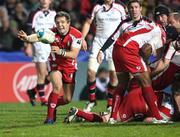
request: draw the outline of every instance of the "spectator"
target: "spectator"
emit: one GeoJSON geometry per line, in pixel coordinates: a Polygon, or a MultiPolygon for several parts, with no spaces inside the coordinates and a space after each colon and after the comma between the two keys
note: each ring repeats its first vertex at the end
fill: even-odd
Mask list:
{"type": "MultiPolygon", "coordinates": [[[[27,13],[23,6],[23,3],[21,2],[17,2],[15,6],[15,12],[12,19],[11,20],[11,27],[14,33],[17,34],[18,30],[25,30],[26,23],[27,17],[27,13]]],[[[22,49],[24,44],[23,43],[22,41],[17,38],[15,38],[14,49],[16,50],[20,50],[22,49]]]]}
{"type": "Polygon", "coordinates": [[[1,21],[2,25],[0,28],[0,50],[3,51],[13,51],[14,49],[13,44],[14,46],[14,41],[15,35],[16,34],[12,33],[12,31],[10,27],[10,23],[8,19],[6,18],[5,18],[1,21]]]}
{"type": "Polygon", "coordinates": [[[17,0],[6,0],[5,2],[5,6],[8,12],[8,14],[10,18],[13,17],[13,16],[15,12],[15,5],[17,0]]]}

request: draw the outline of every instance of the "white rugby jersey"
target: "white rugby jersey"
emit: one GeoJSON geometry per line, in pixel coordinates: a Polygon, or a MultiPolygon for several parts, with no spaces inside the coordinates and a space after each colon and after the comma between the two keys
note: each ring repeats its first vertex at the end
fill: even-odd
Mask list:
{"type": "Polygon", "coordinates": [[[180,66],[180,50],[176,51],[175,47],[176,41],[172,41],[174,42],[170,42],[168,49],[165,55],[165,59],[167,59],[172,60],[170,61],[178,66],[180,66]]]}
{"type": "Polygon", "coordinates": [[[40,9],[37,10],[32,12],[31,12],[28,20],[28,24],[27,25],[32,27],[32,28],[36,33],[37,31],[38,30],[42,28],[53,28],[55,25],[54,18],[56,14],[56,12],[52,10],[48,10],[44,11],[40,9]]]}
{"type": "Polygon", "coordinates": [[[117,3],[112,3],[112,5],[110,9],[108,10],[106,10],[106,6],[105,4],[101,5],[95,5],[95,6],[92,11],[91,15],[91,19],[96,21],[96,37],[106,38],[110,37],[111,34],[115,31],[118,26],[120,22],[126,18],[126,15],[125,10],[123,6],[117,3]]]}

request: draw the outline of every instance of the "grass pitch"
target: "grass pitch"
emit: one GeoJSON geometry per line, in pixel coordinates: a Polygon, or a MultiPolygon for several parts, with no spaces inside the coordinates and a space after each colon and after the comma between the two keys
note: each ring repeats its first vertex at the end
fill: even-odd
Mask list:
{"type": "MultiPolygon", "coordinates": [[[[86,122],[80,123],[74,122],[67,124],[62,123],[63,120],[67,112],[71,106],[74,106],[82,108],[84,106],[84,102],[73,102],[68,105],[63,106],[58,108],[57,117],[57,122],[53,125],[44,125],[43,123],[44,119],[45,121],[47,108],[43,107],[38,104],[36,107],[32,107],[29,103],[17,104],[0,104],[0,137],[180,137],[180,123],[177,123],[161,125],[146,124],[141,122],[135,122],[111,125],[103,123],[92,123],[86,122]]],[[[98,106],[93,110],[97,112],[105,110],[105,101],[99,101],[98,106]]]]}

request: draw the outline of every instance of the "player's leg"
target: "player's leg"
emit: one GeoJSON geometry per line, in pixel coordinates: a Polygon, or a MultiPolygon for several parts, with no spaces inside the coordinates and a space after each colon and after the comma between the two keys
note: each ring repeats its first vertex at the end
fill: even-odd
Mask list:
{"type": "Polygon", "coordinates": [[[50,74],[50,78],[53,86],[53,90],[50,95],[48,99],[48,104],[47,117],[44,123],[47,124],[53,124],[54,122],[54,117],[55,119],[54,115],[56,108],[58,100],[60,94],[63,94],[60,92],[63,92],[63,86],[62,77],[62,73],[58,71],[52,71],[50,74]]]}
{"type": "Polygon", "coordinates": [[[64,122],[67,123],[71,122],[75,117],[75,116],[78,117],[85,119],[86,121],[93,122],[103,122],[104,120],[101,115],[91,112],[85,112],[81,110],[74,107],[72,107],[69,111],[66,117],[65,116],[64,122]]]}
{"type": "Polygon", "coordinates": [[[84,109],[82,110],[87,111],[91,111],[92,109],[96,104],[96,74],[100,64],[98,63],[96,58],[98,53],[100,49],[103,44],[102,42],[105,42],[100,38],[95,37],[92,44],[93,45],[91,50],[88,62],[87,79],[87,83],[89,96],[89,100],[86,105],[84,109]]]}
{"type": "Polygon", "coordinates": [[[47,67],[46,62],[38,62],[36,63],[37,77],[37,84],[36,89],[39,95],[40,101],[41,101],[41,105],[46,105],[47,103],[47,101],[45,97],[45,79],[47,75],[47,67]]]}
{"type": "MultiPolygon", "coordinates": [[[[124,93],[127,87],[129,79],[129,73],[121,72],[117,72],[117,76],[119,84],[118,84],[117,88],[116,88],[114,93],[113,96],[113,102],[112,107],[111,118],[110,120],[117,120],[117,112],[118,114],[120,103],[121,105],[122,98],[124,95],[124,93]]],[[[112,121],[108,121],[110,122],[112,121]]]]}
{"type": "Polygon", "coordinates": [[[89,96],[89,102],[87,102],[86,107],[85,106],[84,111],[87,111],[88,112],[92,110],[92,109],[96,104],[96,74],[99,67],[99,63],[98,63],[96,58],[92,57],[90,57],[88,63],[88,68],[87,77],[87,81],[89,96]]]}
{"type": "Polygon", "coordinates": [[[108,61],[109,76],[109,78],[110,80],[107,87],[107,109],[110,113],[112,110],[113,95],[113,92],[114,94],[116,88],[118,84],[118,81],[117,76],[115,70],[114,64],[112,60],[113,59],[109,60],[108,61]]]}
{"type": "Polygon", "coordinates": [[[67,72],[63,71],[62,73],[63,87],[63,92],[64,94],[59,97],[58,101],[57,106],[68,104],[70,102],[71,102],[73,96],[75,85],[75,78],[76,72],[72,73],[74,72],[67,72]]]}
{"type": "Polygon", "coordinates": [[[148,71],[143,72],[134,74],[134,77],[138,79],[142,87],[142,94],[145,100],[146,101],[149,108],[154,118],[155,117],[157,120],[161,120],[162,118],[159,112],[158,108],[156,104],[156,100],[154,98],[155,94],[153,89],[151,83],[150,75],[148,71]]]}
{"type": "Polygon", "coordinates": [[[42,43],[35,43],[33,46],[33,62],[35,62],[35,65],[37,73],[37,85],[36,87],[32,89],[27,91],[29,97],[32,105],[36,104],[35,103],[35,94],[38,93],[41,101],[42,105],[47,105],[47,102],[45,98],[45,94],[44,90],[45,84],[45,78],[47,74],[47,65],[46,63],[48,59],[48,57],[50,53],[50,45],[45,44],[45,45],[42,43]],[[33,99],[34,97],[34,100],[33,99]]]}

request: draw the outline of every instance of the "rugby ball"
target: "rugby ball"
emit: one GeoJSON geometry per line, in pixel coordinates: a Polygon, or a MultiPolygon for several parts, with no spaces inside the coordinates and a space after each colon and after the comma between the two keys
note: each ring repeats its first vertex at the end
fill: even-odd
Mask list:
{"type": "Polygon", "coordinates": [[[53,32],[49,29],[39,29],[37,32],[37,36],[40,42],[41,41],[43,43],[48,44],[53,43],[55,39],[55,33],[53,32]]]}

